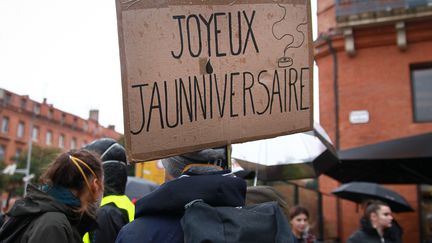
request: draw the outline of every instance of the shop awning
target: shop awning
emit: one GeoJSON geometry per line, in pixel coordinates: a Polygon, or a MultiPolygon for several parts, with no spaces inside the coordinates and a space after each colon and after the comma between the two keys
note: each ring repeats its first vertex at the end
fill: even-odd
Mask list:
{"type": "Polygon", "coordinates": [[[390,184],[432,184],[432,132],[418,135],[396,139],[340,151],[339,150],[338,155],[341,162],[329,170],[324,173],[341,182],[345,183],[353,181],[363,181],[390,184]]]}

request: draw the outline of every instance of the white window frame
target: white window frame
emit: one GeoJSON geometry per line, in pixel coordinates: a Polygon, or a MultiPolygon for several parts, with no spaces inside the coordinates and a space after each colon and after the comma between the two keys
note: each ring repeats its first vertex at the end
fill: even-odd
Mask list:
{"type": "Polygon", "coordinates": [[[60,134],[59,136],[58,145],[60,148],[64,148],[65,146],[65,136],[64,134],[60,134]]]}
{"type": "Polygon", "coordinates": [[[45,141],[46,145],[52,145],[53,137],[53,132],[50,130],[48,130],[46,134],[45,141]]]}
{"type": "Polygon", "coordinates": [[[25,123],[23,121],[19,121],[19,122],[17,126],[17,137],[19,138],[23,138],[25,133],[25,123]]]}
{"type": "Polygon", "coordinates": [[[36,142],[39,140],[39,127],[35,126],[33,126],[31,136],[32,136],[32,140],[36,142]]]}
{"type": "Polygon", "coordinates": [[[3,133],[8,133],[9,131],[10,121],[9,117],[5,116],[2,118],[1,131],[3,133]]]}

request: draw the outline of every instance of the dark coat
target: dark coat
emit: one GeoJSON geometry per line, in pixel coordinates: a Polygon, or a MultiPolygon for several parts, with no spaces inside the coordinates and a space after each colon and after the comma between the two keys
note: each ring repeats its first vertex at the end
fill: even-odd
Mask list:
{"type": "Polygon", "coordinates": [[[309,233],[305,235],[301,238],[295,238],[295,243],[315,243],[316,241],[316,240],[315,236],[309,233]]]}
{"type": "MultiPolygon", "coordinates": [[[[353,233],[350,237],[347,242],[350,243],[381,243],[381,238],[376,229],[372,227],[370,221],[364,218],[362,218],[360,222],[361,226],[360,229],[353,233]]],[[[383,238],[385,243],[392,243],[401,242],[401,241],[399,237],[401,236],[395,233],[397,232],[390,230],[386,230],[385,229],[383,238]]]]}
{"type": "Polygon", "coordinates": [[[80,214],[75,210],[68,206],[58,202],[53,198],[47,194],[30,185],[28,186],[28,195],[23,199],[16,202],[8,214],[9,218],[0,231],[0,242],[4,243],[13,242],[17,242],[22,243],[26,242],[37,243],[55,242],[68,243],[82,242],[82,238],[77,227],[81,219],[80,214]]]}
{"type": "Polygon", "coordinates": [[[117,235],[121,228],[129,222],[127,211],[116,207],[112,202],[108,204],[103,206],[98,210],[97,215],[97,229],[93,232],[90,233],[91,242],[96,243],[114,243],[116,239],[117,235]]]}
{"type": "MultiPolygon", "coordinates": [[[[106,138],[101,138],[84,147],[84,149],[95,152],[100,155],[100,159],[103,161],[104,179],[104,196],[117,195],[124,195],[127,182],[127,176],[126,155],[124,147],[118,143],[114,139],[106,138]]],[[[89,232],[90,242],[95,243],[114,243],[118,233],[123,226],[129,222],[128,211],[116,207],[115,203],[110,203],[99,208],[97,212],[97,227],[95,231],[89,232]]]]}
{"type": "MultiPolygon", "coordinates": [[[[89,232],[90,242],[95,243],[114,243],[118,233],[123,226],[129,223],[128,211],[119,208],[113,203],[109,203],[99,208],[97,212],[97,227],[95,231],[89,232]]],[[[116,163],[108,163],[103,165],[105,175],[104,178],[104,185],[105,187],[104,196],[119,195],[124,195],[127,176],[126,166],[121,162],[116,163]]]]}
{"type": "Polygon", "coordinates": [[[5,219],[4,215],[0,212],[0,229],[3,224],[5,219]]]}
{"type": "Polygon", "coordinates": [[[245,202],[246,184],[243,179],[219,175],[196,175],[188,177],[182,177],[166,183],[162,185],[156,190],[139,200],[136,205],[136,209],[135,220],[123,227],[118,236],[116,242],[119,243],[132,243],[136,242],[153,243],[183,243],[183,231],[181,227],[180,220],[184,213],[184,206],[191,201],[197,199],[202,199],[207,203],[213,206],[243,206],[245,202]]]}

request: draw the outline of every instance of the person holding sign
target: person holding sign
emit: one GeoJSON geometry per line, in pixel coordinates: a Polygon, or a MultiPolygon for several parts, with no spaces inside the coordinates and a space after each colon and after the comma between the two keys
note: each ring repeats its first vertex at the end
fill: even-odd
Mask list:
{"type": "Polygon", "coordinates": [[[136,209],[135,220],[123,227],[119,233],[116,243],[132,243],[136,242],[157,243],[170,242],[168,243],[184,242],[184,235],[180,221],[185,211],[185,205],[198,198],[213,206],[228,206],[232,207],[243,206],[245,202],[246,184],[244,180],[233,176],[223,176],[228,172],[221,167],[227,161],[226,149],[208,149],[163,159],[162,162],[166,170],[168,181],[151,193],[136,202],[136,209]]]}

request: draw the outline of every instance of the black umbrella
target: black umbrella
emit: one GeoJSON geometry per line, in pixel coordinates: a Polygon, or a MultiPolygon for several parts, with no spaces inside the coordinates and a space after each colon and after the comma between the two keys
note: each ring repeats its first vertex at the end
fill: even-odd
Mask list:
{"type": "Polygon", "coordinates": [[[127,181],[125,194],[129,197],[130,200],[138,200],[147,194],[151,192],[157,188],[158,186],[157,184],[147,180],[138,177],[134,177],[128,176],[128,180],[127,181]]]}
{"type": "Polygon", "coordinates": [[[383,187],[375,183],[361,182],[352,182],[350,183],[344,184],[332,191],[332,193],[341,198],[349,200],[357,203],[361,203],[369,199],[374,199],[382,201],[387,203],[391,209],[395,212],[410,212],[414,211],[404,197],[394,191],[383,187]]]}
{"type": "Polygon", "coordinates": [[[354,181],[364,181],[387,184],[432,184],[432,133],[423,134],[391,140],[378,143],[340,151],[338,155],[341,162],[329,170],[324,173],[343,183],[354,181]]]}

